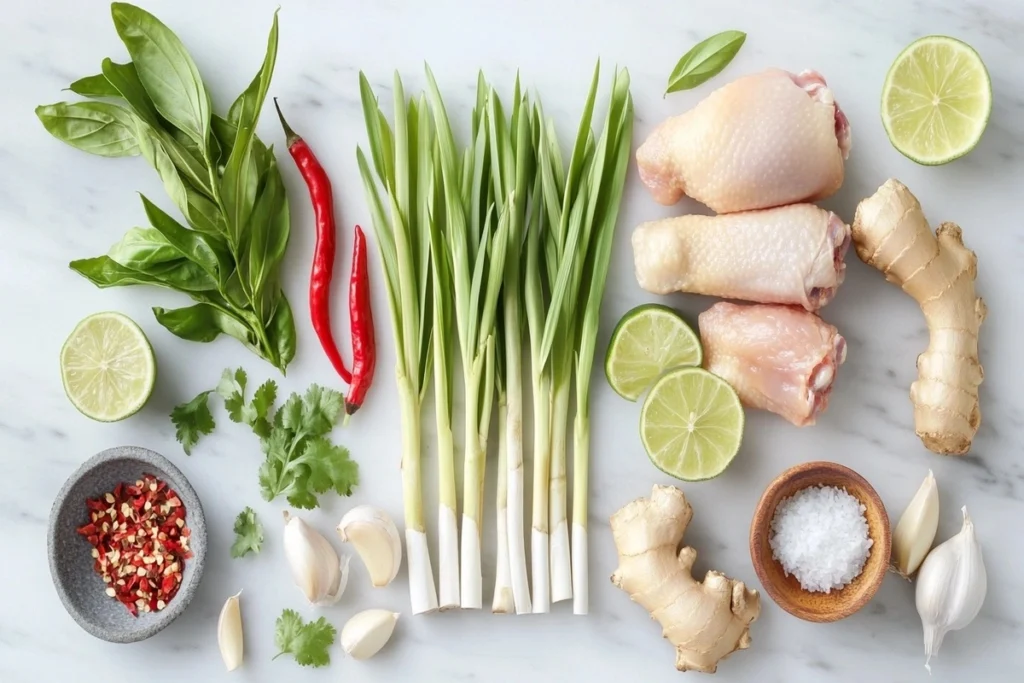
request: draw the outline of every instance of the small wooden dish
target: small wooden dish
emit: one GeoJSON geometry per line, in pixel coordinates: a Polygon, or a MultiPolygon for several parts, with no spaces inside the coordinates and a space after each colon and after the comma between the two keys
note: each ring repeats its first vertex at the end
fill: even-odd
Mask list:
{"type": "Polygon", "coordinates": [[[796,617],[813,622],[830,622],[845,618],[861,609],[873,598],[885,577],[890,560],[891,540],[889,517],[878,494],[864,478],[849,468],[832,462],[817,461],[797,465],[780,474],[765,490],[755,510],[751,525],[749,542],[751,558],[756,573],[767,594],[783,609],[796,617]],[[833,486],[843,488],[865,506],[865,515],[873,545],[861,574],[843,588],[829,593],[811,592],[803,589],[795,577],[786,575],[780,563],[774,559],[769,542],[771,523],[778,504],[784,499],[809,486],[833,486]]]}

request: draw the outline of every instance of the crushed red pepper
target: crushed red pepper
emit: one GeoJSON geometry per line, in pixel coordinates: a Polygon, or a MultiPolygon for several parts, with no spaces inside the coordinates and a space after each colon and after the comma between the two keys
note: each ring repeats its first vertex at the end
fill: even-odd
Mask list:
{"type": "Polygon", "coordinates": [[[180,588],[185,561],[193,556],[189,548],[190,530],[185,523],[185,509],[179,496],[164,482],[149,474],[145,474],[134,485],[121,483],[113,491],[86,501],[90,521],[76,530],[93,546],[94,569],[106,583],[106,594],[122,603],[134,617],[140,612],[154,612],[164,609],[180,588]]]}

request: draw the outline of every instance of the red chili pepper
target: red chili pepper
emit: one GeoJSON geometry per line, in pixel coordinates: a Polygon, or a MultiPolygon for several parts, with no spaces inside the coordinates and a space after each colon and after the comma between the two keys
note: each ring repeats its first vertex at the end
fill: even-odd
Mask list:
{"type": "Polygon", "coordinates": [[[332,188],[327,174],[306,142],[288,126],[275,97],[274,103],[286,136],[286,145],[308,187],[315,214],[317,234],[309,290],[310,311],[313,327],[328,358],[344,382],[351,384],[352,375],[345,365],[337,349],[332,333],[330,313],[330,286],[333,274],[335,251],[335,229],[332,188]]]}
{"type": "Polygon", "coordinates": [[[370,297],[365,236],[360,226],[356,225],[355,232],[349,294],[349,306],[353,353],[352,374],[353,378],[346,400],[346,414],[351,415],[360,407],[373,378],[376,362],[375,336],[370,297]]]}

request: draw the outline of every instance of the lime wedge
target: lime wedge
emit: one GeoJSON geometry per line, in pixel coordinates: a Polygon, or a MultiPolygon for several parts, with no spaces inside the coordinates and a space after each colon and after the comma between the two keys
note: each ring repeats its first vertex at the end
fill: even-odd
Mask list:
{"type": "Polygon", "coordinates": [[[76,326],[62,348],[60,358],[61,375],[67,396],[78,410],[88,417],[102,422],[112,422],[131,416],[143,407],[151,395],[155,383],[156,367],[153,352],[148,340],[139,326],[128,317],[114,312],[105,312],[88,316],[76,326]]]}
{"type": "Polygon", "coordinates": [[[652,462],[665,473],[683,481],[699,481],[716,477],[726,469],[738,451],[742,440],[744,413],[736,392],[722,379],[700,368],[681,368],[670,372],[660,379],[650,391],[642,408],[640,426],[642,441],[652,462]]]}
{"type": "Polygon", "coordinates": [[[965,155],[977,145],[986,127],[991,112],[992,94],[990,77],[979,54],[964,42],[946,36],[929,36],[918,39],[903,50],[889,69],[883,88],[881,111],[883,124],[890,141],[896,149],[909,158],[922,165],[940,165],[965,155]]]}
{"type": "Polygon", "coordinates": [[[605,360],[605,373],[611,387],[621,396],[633,402],[645,391],[666,371],[677,367],[701,365],[702,359],[702,348],[698,336],[676,312],[668,307],[657,304],[645,304],[633,308],[622,317],[613,332],[605,360]]]}

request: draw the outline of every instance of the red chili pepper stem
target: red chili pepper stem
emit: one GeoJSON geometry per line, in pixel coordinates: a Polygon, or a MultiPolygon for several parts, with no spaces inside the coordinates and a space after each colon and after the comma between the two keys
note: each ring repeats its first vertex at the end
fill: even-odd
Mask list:
{"type": "Polygon", "coordinates": [[[278,103],[277,97],[273,98],[274,105],[280,120],[286,139],[286,145],[289,149],[298,142],[302,141],[301,137],[297,135],[287,122],[278,103]]]}

